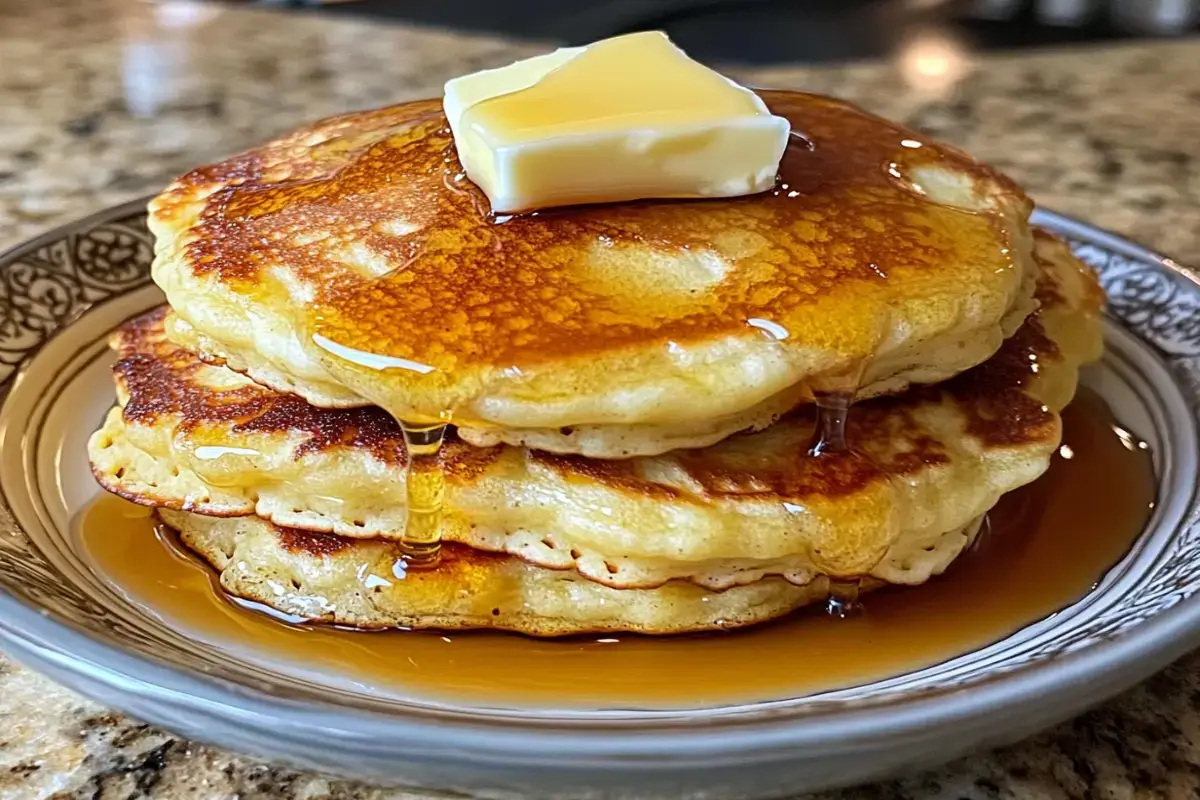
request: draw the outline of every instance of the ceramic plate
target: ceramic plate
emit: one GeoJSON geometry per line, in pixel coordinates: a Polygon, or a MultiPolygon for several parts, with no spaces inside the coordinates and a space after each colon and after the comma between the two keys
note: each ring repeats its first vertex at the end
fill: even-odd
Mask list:
{"type": "Polygon", "coordinates": [[[1200,523],[1195,492],[1198,447],[1195,414],[1200,393],[1200,282],[1182,267],[1128,241],[1044,211],[1036,221],[1070,239],[1078,255],[1097,269],[1109,293],[1108,353],[1084,378],[1154,453],[1159,499],[1152,519],[1133,549],[1084,600],[993,645],[922,671],[846,690],[740,706],[668,711],[564,711],[469,707],[412,695],[373,692],[334,676],[302,672],[255,656],[199,644],[131,602],[94,573],[72,545],[70,520],[98,492],[87,465],[84,442],[113,400],[105,336],[115,325],[163,300],[149,280],[152,245],[139,201],[66,226],[0,256],[0,374],[4,395],[0,425],[0,645],[25,662],[100,702],[192,738],[309,768],[395,785],[485,796],[769,796],[862,781],[1009,742],[1070,716],[1138,681],[1200,642],[1200,523]]]}

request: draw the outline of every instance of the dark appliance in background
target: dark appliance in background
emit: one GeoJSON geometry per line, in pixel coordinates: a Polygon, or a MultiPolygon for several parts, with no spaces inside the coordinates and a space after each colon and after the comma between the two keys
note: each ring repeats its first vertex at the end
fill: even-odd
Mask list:
{"type": "Polygon", "coordinates": [[[1200,25],[1200,0],[251,0],[261,5],[316,9],[321,13],[349,14],[484,33],[578,44],[635,30],[662,29],[691,54],[699,59],[759,63],[843,60],[881,56],[895,51],[905,42],[934,30],[985,50],[1160,35],[1194,35],[1200,25]]]}

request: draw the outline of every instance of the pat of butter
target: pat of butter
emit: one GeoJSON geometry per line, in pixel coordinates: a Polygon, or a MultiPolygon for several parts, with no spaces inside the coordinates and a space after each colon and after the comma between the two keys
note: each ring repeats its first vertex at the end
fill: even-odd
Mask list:
{"type": "Polygon", "coordinates": [[[494,213],[511,213],[555,206],[652,198],[730,197],[760,192],[772,188],[790,131],[788,120],[771,114],[759,96],[689,58],[662,33],[650,32],[615,37],[581,48],[569,48],[451,80],[445,86],[444,107],[466,175],[488,195],[494,213]]]}

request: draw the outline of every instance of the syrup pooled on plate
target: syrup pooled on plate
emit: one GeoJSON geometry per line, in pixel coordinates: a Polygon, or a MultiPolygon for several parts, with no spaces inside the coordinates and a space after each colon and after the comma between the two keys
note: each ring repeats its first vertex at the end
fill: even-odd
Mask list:
{"type": "Polygon", "coordinates": [[[1004,497],[990,515],[986,534],[943,575],[920,587],[890,589],[864,596],[857,613],[838,618],[815,606],[778,622],[742,631],[675,637],[614,636],[540,640],[500,633],[364,632],[282,622],[223,596],[210,570],[182,552],[168,533],[157,538],[149,511],[106,495],[79,516],[78,543],[94,568],[132,602],[184,634],[224,649],[303,669],[335,673],[373,692],[403,691],[495,706],[518,704],[620,708],[702,706],[799,696],[868,682],[916,670],[985,646],[1082,598],[1127,551],[1145,526],[1156,497],[1150,453],[1122,428],[1099,397],[1084,391],[1064,413],[1064,444],[1047,473],[1035,483],[1004,497]]]}

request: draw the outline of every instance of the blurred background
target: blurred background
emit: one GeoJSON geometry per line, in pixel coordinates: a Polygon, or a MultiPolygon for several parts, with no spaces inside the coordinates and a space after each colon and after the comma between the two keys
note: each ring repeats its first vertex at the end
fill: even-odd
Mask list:
{"type": "Polygon", "coordinates": [[[477,32],[581,44],[621,33],[651,28],[664,30],[689,53],[704,60],[755,63],[844,60],[884,56],[923,38],[937,38],[937,48],[1003,49],[1156,36],[1185,36],[1200,33],[1200,0],[258,0],[249,4],[393,20],[477,32]]]}

